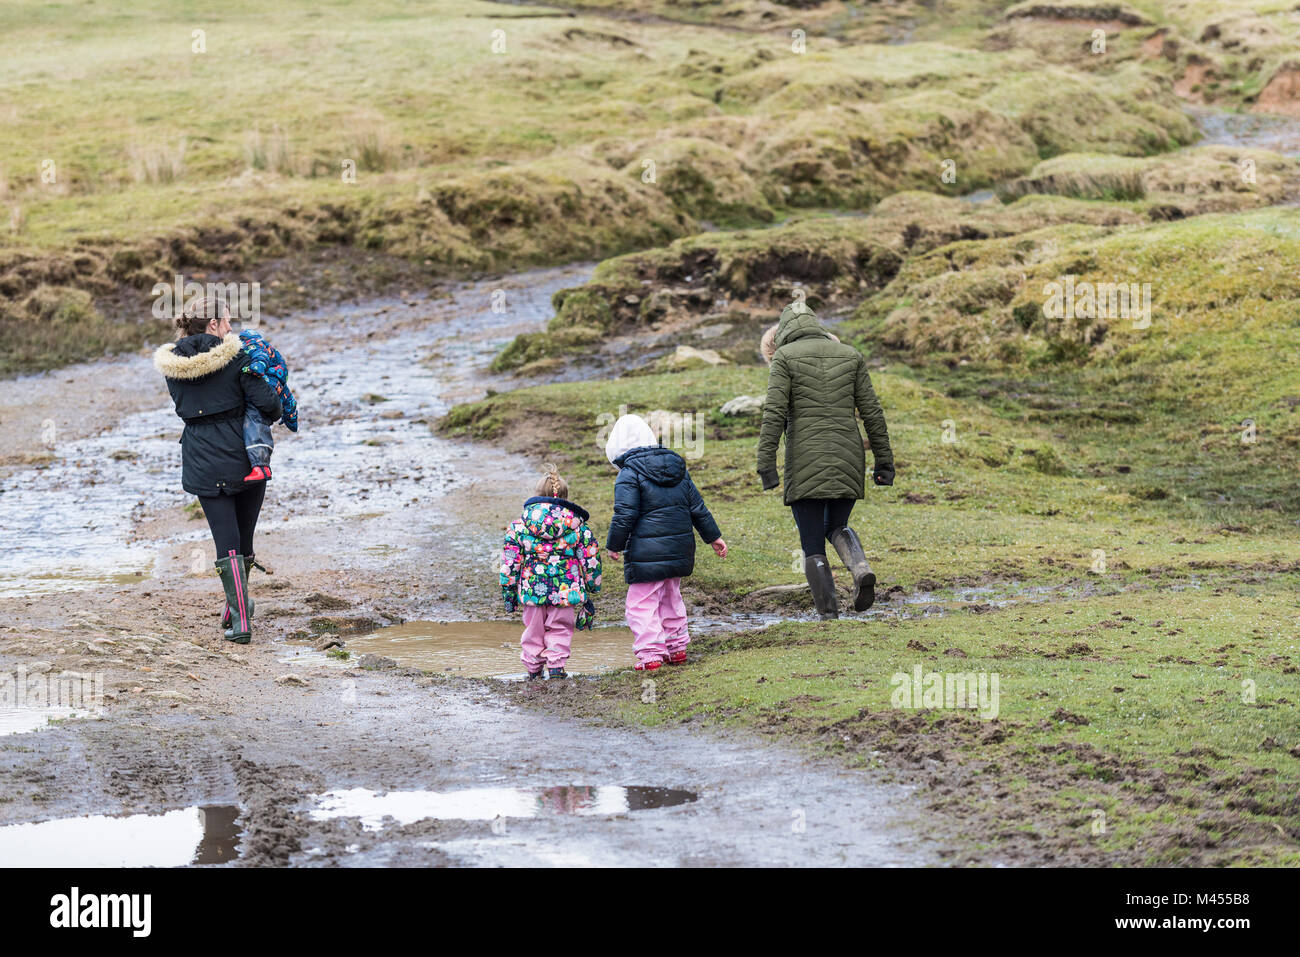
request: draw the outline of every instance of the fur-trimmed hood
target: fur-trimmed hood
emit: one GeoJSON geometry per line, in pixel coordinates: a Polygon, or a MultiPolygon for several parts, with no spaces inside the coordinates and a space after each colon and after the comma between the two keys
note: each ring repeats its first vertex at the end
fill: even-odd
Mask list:
{"type": "Polygon", "coordinates": [[[221,370],[239,355],[242,349],[242,343],[238,335],[232,333],[219,340],[214,336],[204,333],[160,346],[154,354],[153,362],[157,370],[168,379],[192,380],[201,378],[221,370]]]}

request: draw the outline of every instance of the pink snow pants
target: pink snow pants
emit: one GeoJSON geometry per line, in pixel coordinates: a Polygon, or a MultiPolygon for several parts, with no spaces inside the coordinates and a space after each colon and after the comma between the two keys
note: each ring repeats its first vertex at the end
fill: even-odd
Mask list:
{"type": "Polygon", "coordinates": [[[626,601],[626,621],[634,636],[634,650],[639,662],[665,660],[668,654],[685,650],[690,640],[687,628],[687,611],[681,595],[681,578],[672,578],[654,582],[629,584],[626,601]]]}
{"type": "Polygon", "coordinates": [[[524,630],[521,637],[521,660],[529,673],[535,673],[544,665],[551,668],[564,668],[570,655],[571,641],[575,629],[576,611],[575,606],[533,605],[523,605],[524,630]]]}

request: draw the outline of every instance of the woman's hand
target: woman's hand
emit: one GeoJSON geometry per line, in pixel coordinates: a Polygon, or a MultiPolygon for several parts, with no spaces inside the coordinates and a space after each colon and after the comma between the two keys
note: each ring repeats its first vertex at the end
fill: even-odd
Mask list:
{"type": "Polygon", "coordinates": [[[622,552],[608,551],[606,553],[607,557],[611,559],[616,562],[620,562],[622,557],[622,552]]]}
{"type": "Polygon", "coordinates": [[[760,478],[762,482],[763,490],[769,490],[777,488],[780,484],[780,479],[778,473],[774,470],[760,473],[760,478]]]}
{"type": "Polygon", "coordinates": [[[711,543],[711,546],[719,558],[725,558],[728,552],[728,547],[724,539],[720,538],[711,543]]]}
{"type": "Polygon", "coordinates": [[[876,466],[873,472],[873,480],[877,486],[892,486],[894,481],[895,471],[892,464],[884,466],[876,466]]]}

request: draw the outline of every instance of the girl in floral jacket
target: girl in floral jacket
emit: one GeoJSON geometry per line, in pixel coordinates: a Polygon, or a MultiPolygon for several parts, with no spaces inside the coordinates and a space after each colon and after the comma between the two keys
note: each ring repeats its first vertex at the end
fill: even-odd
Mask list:
{"type": "Polygon", "coordinates": [[[544,665],[550,678],[565,678],[574,628],[591,628],[594,617],[594,597],[600,592],[601,566],[599,543],[586,524],[590,514],[566,499],[569,487],[554,468],[549,466],[535,497],[526,500],[521,518],[511,523],[506,532],[500,572],[500,583],[507,612],[513,613],[517,605],[523,604],[522,660],[530,680],[541,676],[544,665]]]}

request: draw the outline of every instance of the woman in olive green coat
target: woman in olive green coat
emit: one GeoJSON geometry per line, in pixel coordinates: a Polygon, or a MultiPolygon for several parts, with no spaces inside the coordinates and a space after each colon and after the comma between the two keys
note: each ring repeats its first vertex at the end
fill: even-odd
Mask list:
{"type": "Polygon", "coordinates": [[[864,445],[856,414],[862,417],[874,459],[873,479],[876,485],[893,485],[894,467],[885,420],[871,383],[862,354],[830,335],[804,303],[795,303],[783,311],[771,342],[769,383],[758,447],[757,466],[765,491],[780,485],[776,464],[777,448],[783,433],[786,441],[784,502],[792,509],[801,540],[805,570],[817,610],[823,619],[838,617],[838,604],[824,543],[831,542],[854,577],[854,609],[862,611],[873,604],[875,580],[858,535],[846,524],[856,501],[864,496],[865,476],[864,445]]]}

